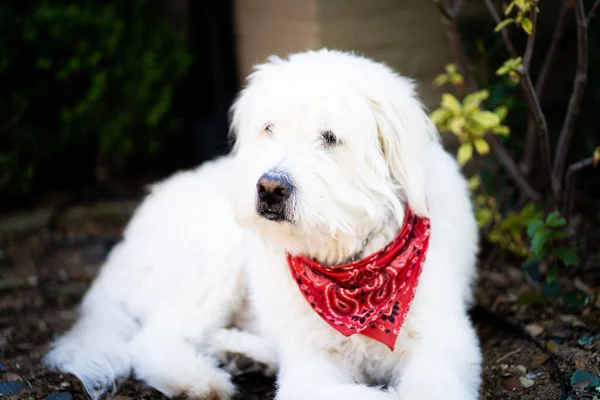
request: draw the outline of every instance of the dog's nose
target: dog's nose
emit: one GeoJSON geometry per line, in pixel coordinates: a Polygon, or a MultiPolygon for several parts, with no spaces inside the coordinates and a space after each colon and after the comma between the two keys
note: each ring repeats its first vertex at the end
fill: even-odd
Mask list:
{"type": "Polygon", "coordinates": [[[264,173],[258,181],[256,186],[259,199],[269,204],[274,204],[279,203],[288,198],[292,190],[292,185],[289,179],[285,174],[277,173],[264,173]]]}

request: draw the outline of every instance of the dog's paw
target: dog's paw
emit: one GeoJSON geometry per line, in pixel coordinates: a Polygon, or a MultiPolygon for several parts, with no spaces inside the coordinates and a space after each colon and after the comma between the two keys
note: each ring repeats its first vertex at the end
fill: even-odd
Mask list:
{"type": "Polygon", "coordinates": [[[275,374],[274,368],[262,362],[253,359],[245,354],[236,352],[225,352],[221,358],[221,367],[232,375],[235,376],[253,372],[259,372],[269,376],[271,376],[275,374]]]}
{"type": "Polygon", "coordinates": [[[193,384],[184,391],[188,399],[201,400],[229,400],[235,394],[235,387],[231,380],[231,375],[223,370],[214,369],[210,377],[206,377],[193,384]]]}

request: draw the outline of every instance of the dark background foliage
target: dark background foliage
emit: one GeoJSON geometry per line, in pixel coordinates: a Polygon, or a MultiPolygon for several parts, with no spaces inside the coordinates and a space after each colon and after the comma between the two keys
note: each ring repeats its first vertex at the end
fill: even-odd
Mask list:
{"type": "Polygon", "coordinates": [[[113,1],[15,1],[2,1],[0,5],[0,87],[2,91],[0,98],[0,194],[4,200],[15,200],[51,189],[73,187],[95,181],[105,181],[111,173],[121,173],[140,165],[150,165],[160,152],[169,135],[178,135],[184,127],[185,108],[173,108],[177,86],[191,66],[193,59],[183,35],[165,20],[162,2],[147,0],[113,1]]]}

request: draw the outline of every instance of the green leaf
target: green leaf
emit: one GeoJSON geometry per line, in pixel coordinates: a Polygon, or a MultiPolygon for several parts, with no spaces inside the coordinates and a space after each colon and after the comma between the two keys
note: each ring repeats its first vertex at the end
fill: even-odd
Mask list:
{"type": "Polygon", "coordinates": [[[494,32],[498,32],[508,25],[515,22],[515,19],[511,18],[509,18],[502,21],[498,24],[494,30],[494,32]]]}
{"type": "Polygon", "coordinates": [[[532,237],[530,250],[533,255],[542,253],[547,245],[548,239],[550,232],[547,228],[543,227],[543,228],[536,230],[532,237]]]}
{"type": "Polygon", "coordinates": [[[488,154],[490,150],[490,149],[489,145],[485,139],[481,138],[478,138],[474,140],[474,142],[475,148],[478,154],[483,155],[488,154]]]}
{"type": "Polygon", "coordinates": [[[442,97],[441,106],[445,109],[451,112],[456,115],[459,115],[461,112],[461,105],[459,101],[452,94],[446,93],[442,95],[442,97]]]}
{"type": "Polygon", "coordinates": [[[470,94],[465,97],[463,101],[463,109],[468,110],[473,110],[479,107],[482,101],[484,101],[489,98],[489,92],[486,90],[481,90],[470,94]]]}
{"type": "Polygon", "coordinates": [[[558,275],[559,269],[557,265],[553,266],[546,276],[546,282],[550,284],[556,282],[558,275]]]}
{"type": "Polygon", "coordinates": [[[448,111],[442,108],[439,108],[435,110],[430,114],[431,121],[432,120],[436,126],[445,122],[451,115],[448,111]]]}
{"type": "Polygon", "coordinates": [[[546,219],[546,225],[550,226],[551,227],[561,227],[566,225],[566,220],[559,215],[561,214],[557,211],[554,211],[549,214],[548,215],[546,219]]]}
{"type": "Polygon", "coordinates": [[[473,113],[470,117],[472,121],[487,129],[497,126],[500,122],[500,118],[494,113],[489,111],[478,111],[473,113]]]}
{"type": "Polygon", "coordinates": [[[525,32],[529,35],[531,35],[533,30],[533,26],[532,22],[529,18],[525,17],[520,21],[521,26],[525,32]]]}
{"type": "Polygon", "coordinates": [[[504,136],[508,136],[510,133],[510,128],[507,126],[503,125],[499,125],[491,129],[491,132],[497,135],[504,136]]]}
{"type": "Polygon", "coordinates": [[[544,222],[538,219],[534,219],[528,223],[527,230],[527,234],[529,237],[533,237],[533,236],[537,230],[544,226],[544,222]]]}
{"type": "Polygon", "coordinates": [[[468,186],[471,191],[475,191],[480,187],[481,183],[479,176],[475,175],[468,179],[468,186]]]}
{"type": "Polygon", "coordinates": [[[498,106],[493,112],[497,115],[501,122],[502,121],[506,118],[506,117],[508,113],[508,107],[504,106],[498,106]]]}
{"type": "Polygon", "coordinates": [[[593,157],[593,161],[594,167],[595,169],[600,161],[600,146],[599,146],[594,150],[593,157]]]}
{"type": "Polygon", "coordinates": [[[565,266],[577,266],[580,262],[576,249],[572,248],[562,247],[558,247],[554,250],[554,254],[563,262],[565,266]]]}
{"type": "Polygon", "coordinates": [[[457,154],[457,160],[460,165],[463,165],[471,159],[473,151],[473,147],[472,143],[468,142],[464,142],[459,148],[457,154]]]}
{"type": "Polygon", "coordinates": [[[447,75],[445,74],[439,74],[435,79],[433,83],[435,87],[440,87],[447,83],[449,79],[447,75]]]}
{"type": "Polygon", "coordinates": [[[465,125],[466,121],[463,117],[454,117],[449,121],[448,126],[451,132],[452,132],[457,135],[459,135],[463,133],[463,129],[465,125]]]}

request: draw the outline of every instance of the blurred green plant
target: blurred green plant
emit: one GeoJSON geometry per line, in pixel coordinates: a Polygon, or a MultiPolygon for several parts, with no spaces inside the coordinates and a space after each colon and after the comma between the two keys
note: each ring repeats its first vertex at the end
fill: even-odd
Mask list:
{"type": "Polygon", "coordinates": [[[0,192],[18,194],[27,192],[36,174],[67,153],[77,152],[81,159],[102,160],[149,154],[158,151],[162,134],[177,127],[177,121],[170,116],[174,85],[188,69],[191,59],[183,35],[163,19],[162,2],[149,0],[134,0],[123,2],[116,0],[97,2],[89,0],[50,2],[41,0],[26,2],[11,0],[0,3],[0,28],[4,33],[0,46],[0,86],[5,94],[0,100],[0,192]]]}

